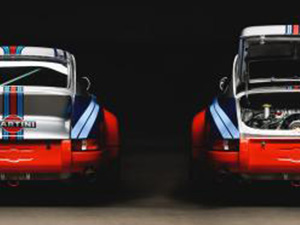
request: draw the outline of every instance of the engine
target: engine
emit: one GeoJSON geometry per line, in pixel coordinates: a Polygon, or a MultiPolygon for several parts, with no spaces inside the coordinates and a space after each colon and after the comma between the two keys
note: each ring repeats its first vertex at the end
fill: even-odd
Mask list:
{"type": "Polygon", "coordinates": [[[280,130],[300,130],[300,109],[281,109],[273,108],[271,104],[263,104],[261,109],[257,109],[243,108],[242,111],[242,119],[245,124],[250,127],[259,129],[280,130]]]}

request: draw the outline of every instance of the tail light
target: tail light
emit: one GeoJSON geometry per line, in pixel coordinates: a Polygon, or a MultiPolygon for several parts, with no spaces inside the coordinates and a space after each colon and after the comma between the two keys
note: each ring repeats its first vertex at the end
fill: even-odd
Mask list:
{"type": "Polygon", "coordinates": [[[239,140],[218,140],[213,143],[213,145],[212,150],[215,151],[239,151],[239,140]]]}
{"type": "Polygon", "coordinates": [[[99,141],[95,139],[85,139],[81,140],[73,140],[72,143],[72,151],[91,151],[100,150],[99,141]]]}

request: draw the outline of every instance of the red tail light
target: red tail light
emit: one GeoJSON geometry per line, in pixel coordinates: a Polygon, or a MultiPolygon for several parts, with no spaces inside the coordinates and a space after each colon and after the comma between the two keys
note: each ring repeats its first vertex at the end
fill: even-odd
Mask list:
{"type": "Polygon", "coordinates": [[[82,140],[73,140],[72,143],[72,151],[91,151],[100,150],[99,141],[95,139],[86,139],[82,140]]]}
{"type": "Polygon", "coordinates": [[[218,140],[213,143],[213,147],[212,147],[214,151],[239,151],[239,140],[218,140]]]}

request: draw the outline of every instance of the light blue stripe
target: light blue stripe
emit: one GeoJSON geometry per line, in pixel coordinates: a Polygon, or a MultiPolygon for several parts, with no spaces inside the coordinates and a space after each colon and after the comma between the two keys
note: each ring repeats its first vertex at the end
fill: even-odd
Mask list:
{"type": "Polygon", "coordinates": [[[225,112],[221,108],[217,99],[215,99],[214,103],[216,111],[220,116],[221,120],[223,121],[225,126],[227,127],[234,139],[238,139],[239,137],[239,132],[236,127],[232,122],[225,112]]]}
{"type": "Polygon", "coordinates": [[[2,128],[3,130],[3,134],[2,132],[3,138],[4,140],[8,140],[9,136],[8,132],[2,128]]]}
{"type": "MultiPolygon", "coordinates": [[[[9,110],[9,87],[5,86],[4,89],[4,108],[3,119],[4,119],[8,116],[9,110]]],[[[2,127],[2,132],[3,138],[4,140],[8,140],[8,135],[9,135],[7,131],[3,128],[2,127]]]]}
{"type": "Polygon", "coordinates": [[[292,25],[288,25],[288,34],[292,34],[292,25]]]}
{"type": "MultiPolygon", "coordinates": [[[[8,96],[9,87],[5,86],[4,87],[4,104],[3,115],[3,119],[8,116],[8,108],[9,110],[8,106],[9,108],[8,102],[9,104],[8,100],[10,99],[7,98],[8,96]]],[[[3,127],[2,130],[2,138],[5,140],[9,139],[8,138],[8,133],[3,127]]]]}
{"type": "MultiPolygon", "coordinates": [[[[23,118],[24,114],[23,109],[23,87],[19,87],[18,85],[17,90],[17,113],[20,118],[23,118]]],[[[24,130],[22,129],[21,131],[17,132],[17,138],[18,140],[22,140],[24,136],[24,130]]]]}
{"type": "Polygon", "coordinates": [[[8,116],[9,114],[9,88],[10,87],[6,86],[4,88],[4,103],[5,101],[4,108],[4,118],[8,116]]]}
{"type": "Polygon", "coordinates": [[[17,91],[18,101],[17,105],[18,103],[17,112],[19,117],[23,118],[24,114],[23,109],[23,87],[17,87],[17,91]]]}
{"type": "Polygon", "coordinates": [[[219,116],[215,110],[214,104],[213,103],[210,107],[210,111],[214,120],[215,123],[218,128],[219,131],[224,139],[232,139],[232,137],[225,126],[224,125],[222,121],[219,116]]]}
{"type": "Polygon", "coordinates": [[[10,50],[8,46],[3,46],[2,48],[3,50],[5,55],[6,55],[10,54],[10,50]]]}
{"type": "Polygon", "coordinates": [[[79,138],[81,139],[86,138],[87,138],[95,122],[99,112],[100,107],[97,103],[92,113],[84,127],[80,134],[79,138]]]}
{"type": "Polygon", "coordinates": [[[24,49],[24,46],[18,46],[16,50],[16,54],[19,55],[21,54],[23,49],[24,49]]]}
{"type": "Polygon", "coordinates": [[[71,132],[71,137],[76,139],[82,130],[87,121],[91,114],[95,106],[95,104],[94,100],[92,100],[87,108],[78,121],[74,127],[71,132]]]}

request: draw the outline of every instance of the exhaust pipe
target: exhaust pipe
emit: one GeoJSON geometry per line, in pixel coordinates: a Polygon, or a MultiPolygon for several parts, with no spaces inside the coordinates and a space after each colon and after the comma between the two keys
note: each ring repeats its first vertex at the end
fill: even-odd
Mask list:
{"type": "Polygon", "coordinates": [[[12,181],[7,181],[7,186],[9,187],[16,188],[20,186],[20,182],[17,180],[10,180],[12,181]]]}
{"type": "Polygon", "coordinates": [[[91,168],[86,169],[84,174],[89,184],[90,183],[95,183],[97,180],[97,172],[94,168],[90,167],[91,168]]]}
{"type": "Polygon", "coordinates": [[[300,181],[291,181],[291,186],[295,188],[300,188],[300,181]]]}

